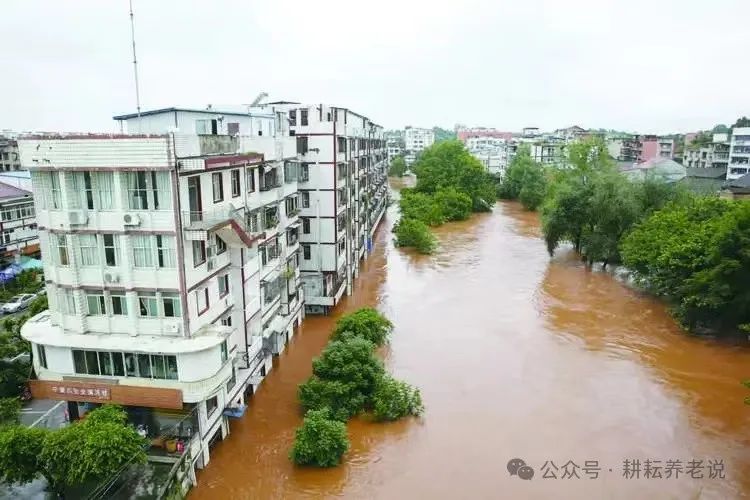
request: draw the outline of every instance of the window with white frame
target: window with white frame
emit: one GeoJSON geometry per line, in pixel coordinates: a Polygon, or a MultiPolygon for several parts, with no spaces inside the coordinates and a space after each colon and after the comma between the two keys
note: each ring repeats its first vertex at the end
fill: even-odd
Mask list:
{"type": "Polygon", "coordinates": [[[147,268],[154,267],[154,254],[153,237],[150,235],[131,235],[131,242],[133,249],[133,263],[135,268],[147,268]]]}
{"type": "Polygon", "coordinates": [[[175,239],[173,236],[163,235],[156,235],[157,261],[158,267],[163,268],[173,268],[176,266],[175,247],[175,239]]]}
{"type": "Polygon", "coordinates": [[[219,255],[225,252],[227,247],[226,248],[226,243],[219,236],[215,236],[216,255],[219,255]]]}
{"type": "Polygon", "coordinates": [[[169,173],[153,171],[149,172],[141,171],[127,173],[128,204],[130,209],[137,210],[154,210],[167,209],[171,207],[171,203],[169,183],[169,173]]]}
{"type": "Polygon", "coordinates": [[[209,307],[208,292],[208,287],[203,288],[195,292],[196,296],[197,310],[199,315],[206,311],[209,307]]]}
{"type": "Polygon", "coordinates": [[[240,196],[241,191],[240,182],[240,169],[236,169],[231,171],[231,193],[232,197],[236,197],[240,196]]]}
{"type": "Polygon", "coordinates": [[[119,256],[119,236],[112,234],[102,234],[102,240],[104,256],[104,262],[106,266],[113,267],[118,266],[119,256]]]}
{"type": "Polygon", "coordinates": [[[78,237],[78,250],[80,262],[80,265],[85,267],[98,266],[99,262],[99,251],[97,237],[95,234],[80,234],[78,237]]]}
{"type": "Polygon", "coordinates": [[[223,189],[223,176],[222,172],[212,173],[212,179],[213,199],[214,203],[222,202],[224,198],[223,189]]]}
{"type": "Polygon", "coordinates": [[[156,293],[154,292],[138,292],[139,315],[142,317],[159,317],[158,311],[156,293]]]}
{"type": "Polygon", "coordinates": [[[74,293],[72,290],[68,289],[60,288],[58,291],[58,308],[63,314],[72,315],[76,315],[76,309],[74,293]]]}
{"type": "Polygon", "coordinates": [[[220,298],[228,294],[229,290],[229,277],[228,273],[218,277],[218,286],[219,294],[220,298]]]}
{"type": "Polygon", "coordinates": [[[37,347],[37,351],[38,355],[39,363],[41,367],[46,369],[48,367],[46,355],[46,351],[45,346],[37,344],[39,345],[35,346],[37,347]]]}
{"type": "Polygon", "coordinates": [[[310,193],[306,191],[305,192],[301,192],[301,204],[303,208],[309,208],[310,206],[310,193]]]}
{"type": "Polygon", "coordinates": [[[128,316],[127,296],[123,293],[119,293],[111,292],[110,296],[111,314],[119,316],[128,316]]]}
{"type": "Polygon", "coordinates": [[[179,294],[175,293],[162,293],[161,296],[164,313],[164,317],[181,317],[181,310],[180,299],[179,294]]]}
{"type": "Polygon", "coordinates": [[[105,298],[102,292],[87,292],[86,295],[88,315],[106,315],[105,298]]]}
{"type": "Polygon", "coordinates": [[[148,209],[148,193],[146,183],[147,172],[143,171],[137,172],[128,172],[127,177],[127,182],[129,206],[130,209],[143,210],[148,209]]]}
{"type": "Polygon", "coordinates": [[[49,176],[49,209],[57,210],[62,208],[60,183],[59,176],[59,172],[48,172],[49,176]]]}
{"type": "Polygon", "coordinates": [[[70,263],[68,246],[67,241],[67,236],[64,234],[53,234],[54,245],[56,246],[57,264],[61,266],[68,266],[70,263]]]}

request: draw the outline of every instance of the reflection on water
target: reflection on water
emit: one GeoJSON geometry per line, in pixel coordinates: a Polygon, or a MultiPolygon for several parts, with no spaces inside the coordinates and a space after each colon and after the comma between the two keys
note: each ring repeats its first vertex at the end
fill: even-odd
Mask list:
{"type": "Polygon", "coordinates": [[[750,374],[750,352],[746,347],[693,338],[680,331],[659,302],[632,291],[606,274],[586,270],[571,252],[560,252],[551,260],[539,235],[538,217],[513,204],[502,203],[491,213],[436,229],[440,250],[433,256],[421,256],[392,247],[390,229],[396,210],[392,207],[354,292],[336,312],[376,304],[396,325],[391,344],[384,353],[390,372],[421,387],[427,410],[424,417],[385,425],[355,420],[348,425],[352,448],[343,466],[330,470],[294,469],[286,455],[301,419],[296,404],[296,385],[310,375],[310,361],[323,347],[336,317],[309,317],[251,403],[246,417],[231,423],[231,439],[218,445],[206,470],[200,473],[192,498],[288,498],[292,497],[409,498],[739,498],[749,491],[750,408],[741,403],[747,392],[738,382],[750,374]],[[625,479],[620,476],[623,459],[657,460],[724,459],[727,479],[625,479]],[[598,460],[603,468],[599,479],[542,479],[540,468],[546,459],[556,462],[598,460]],[[538,471],[532,482],[509,477],[504,464],[518,455],[538,471]]]}

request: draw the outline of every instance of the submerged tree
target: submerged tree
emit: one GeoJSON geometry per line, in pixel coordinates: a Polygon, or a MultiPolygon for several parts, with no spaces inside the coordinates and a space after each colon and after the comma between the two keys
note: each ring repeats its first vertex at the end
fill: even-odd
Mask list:
{"type": "Polygon", "coordinates": [[[343,455],[348,451],[350,445],[345,424],[332,418],[329,410],[324,409],[320,410],[311,410],[306,413],[302,424],[296,431],[294,444],[289,453],[290,459],[297,465],[324,467],[332,467],[339,464],[343,455]]]}

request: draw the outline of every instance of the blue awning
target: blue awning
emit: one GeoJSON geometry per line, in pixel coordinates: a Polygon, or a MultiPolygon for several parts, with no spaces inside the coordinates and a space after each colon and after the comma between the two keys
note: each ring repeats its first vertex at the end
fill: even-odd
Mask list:
{"type": "Polygon", "coordinates": [[[244,414],[247,408],[247,405],[242,405],[238,407],[233,407],[227,408],[223,411],[223,415],[232,418],[241,418],[244,414]]]}

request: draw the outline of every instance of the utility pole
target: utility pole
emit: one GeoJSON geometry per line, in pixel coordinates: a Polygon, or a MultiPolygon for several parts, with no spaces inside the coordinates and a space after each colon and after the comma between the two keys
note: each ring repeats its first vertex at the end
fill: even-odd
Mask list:
{"type": "Polygon", "coordinates": [[[133,58],[135,88],[137,112],[139,131],[140,133],[140,123],[141,113],[139,89],[138,71],[137,67],[136,46],[135,40],[134,17],[133,11],[132,0],[129,0],[130,14],[129,12],[131,27],[131,34],[133,58]]]}

